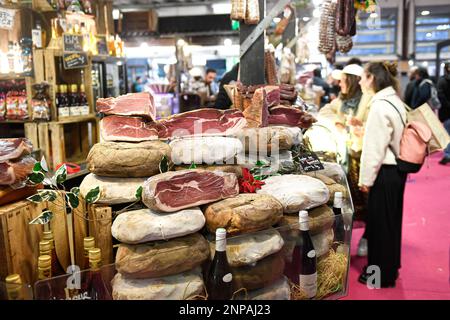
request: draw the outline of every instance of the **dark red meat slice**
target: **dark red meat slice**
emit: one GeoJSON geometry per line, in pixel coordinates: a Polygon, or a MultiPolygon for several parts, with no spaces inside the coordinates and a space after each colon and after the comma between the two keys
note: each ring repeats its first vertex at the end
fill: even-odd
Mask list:
{"type": "Polygon", "coordinates": [[[100,123],[100,129],[102,137],[105,141],[125,141],[138,142],[158,139],[158,131],[153,124],[140,117],[128,117],[111,115],[102,119],[100,123]]]}
{"type": "Polygon", "coordinates": [[[33,148],[32,144],[28,139],[24,138],[13,138],[9,139],[0,139],[0,162],[2,162],[13,159],[16,159],[24,155],[32,153],[33,148]]]}
{"type": "Polygon", "coordinates": [[[134,93],[120,96],[116,98],[101,98],[97,100],[96,108],[98,112],[110,115],[142,116],[150,119],[155,120],[156,116],[156,110],[153,97],[150,93],[146,92],[140,93],[134,93]]]}

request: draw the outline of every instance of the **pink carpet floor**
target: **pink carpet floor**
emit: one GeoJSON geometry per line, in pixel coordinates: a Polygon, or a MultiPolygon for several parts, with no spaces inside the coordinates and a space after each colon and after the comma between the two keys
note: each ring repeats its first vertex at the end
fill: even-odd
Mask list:
{"type": "Polygon", "coordinates": [[[403,226],[402,261],[402,268],[395,288],[383,289],[370,289],[356,281],[367,259],[356,256],[358,242],[364,230],[356,226],[353,232],[351,248],[351,263],[349,279],[349,287],[348,296],[342,300],[450,300],[450,275],[449,271],[450,257],[450,165],[445,166],[439,165],[438,161],[442,158],[442,153],[437,153],[429,158],[429,163],[425,165],[418,174],[410,175],[406,187],[403,226]]]}

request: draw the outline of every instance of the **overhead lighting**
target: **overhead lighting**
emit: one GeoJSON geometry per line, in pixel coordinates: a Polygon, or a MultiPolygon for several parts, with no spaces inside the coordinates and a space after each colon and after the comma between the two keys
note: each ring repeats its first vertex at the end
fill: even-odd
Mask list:
{"type": "Polygon", "coordinates": [[[118,20],[120,17],[120,10],[117,9],[113,9],[112,14],[114,20],[118,20]]]}
{"type": "Polygon", "coordinates": [[[278,24],[281,20],[281,18],[277,17],[276,16],[273,20],[274,23],[278,24]]]}
{"type": "Polygon", "coordinates": [[[224,40],[224,46],[228,47],[232,45],[232,40],[228,38],[224,40]]]}
{"type": "Polygon", "coordinates": [[[301,19],[305,22],[311,21],[309,20],[312,18],[309,17],[304,17],[301,19]]]}
{"type": "Polygon", "coordinates": [[[431,38],[432,36],[432,32],[431,34],[430,32],[426,34],[427,39],[428,38],[431,38]]]}
{"type": "Polygon", "coordinates": [[[421,12],[421,15],[424,16],[430,15],[430,11],[426,10],[425,10],[421,12]]]}
{"type": "Polygon", "coordinates": [[[414,61],[413,60],[409,60],[408,63],[408,64],[410,67],[414,66],[414,61]]]}
{"type": "Polygon", "coordinates": [[[212,6],[213,12],[215,14],[230,14],[231,12],[231,7],[232,7],[231,3],[221,3],[217,4],[213,4],[212,6]]]}
{"type": "Polygon", "coordinates": [[[423,67],[428,67],[428,65],[429,65],[427,61],[423,62],[422,66],[423,64],[423,67]]]}
{"type": "Polygon", "coordinates": [[[312,1],[314,6],[317,7],[321,5],[323,1],[324,0],[314,0],[312,1]]]}
{"type": "Polygon", "coordinates": [[[435,28],[438,30],[442,30],[440,31],[445,30],[446,30],[450,29],[450,24],[445,24],[447,25],[439,25],[435,28]]]}
{"type": "Polygon", "coordinates": [[[318,18],[320,17],[321,13],[319,9],[317,8],[313,10],[313,17],[318,18]]]}

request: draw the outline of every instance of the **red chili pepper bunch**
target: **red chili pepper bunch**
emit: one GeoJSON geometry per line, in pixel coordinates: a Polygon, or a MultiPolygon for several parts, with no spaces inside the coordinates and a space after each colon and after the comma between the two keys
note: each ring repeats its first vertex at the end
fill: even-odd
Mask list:
{"type": "Polygon", "coordinates": [[[242,173],[243,177],[239,179],[239,192],[242,193],[256,193],[256,189],[261,189],[261,186],[265,184],[265,182],[264,181],[256,180],[247,168],[242,168],[242,173]]]}

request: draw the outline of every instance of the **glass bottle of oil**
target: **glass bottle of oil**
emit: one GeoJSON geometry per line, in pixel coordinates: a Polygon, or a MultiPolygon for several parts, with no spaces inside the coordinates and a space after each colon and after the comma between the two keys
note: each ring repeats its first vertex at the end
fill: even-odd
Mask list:
{"type": "Polygon", "coordinates": [[[55,276],[67,274],[66,273],[64,269],[59,262],[56,252],[55,246],[54,243],[54,238],[53,233],[50,229],[50,231],[45,231],[43,234],[43,240],[48,241],[50,244],[51,251],[50,253],[52,264],[52,275],[55,276]]]}
{"type": "Polygon", "coordinates": [[[101,249],[97,248],[93,248],[89,250],[89,256],[90,270],[88,275],[87,284],[87,294],[91,300],[112,300],[109,290],[106,285],[103,279],[101,271],[101,249]]]}

